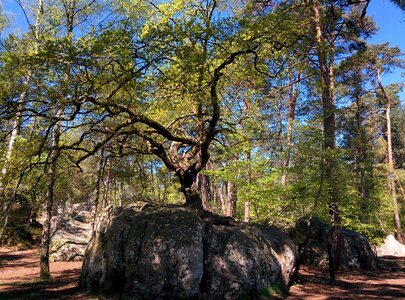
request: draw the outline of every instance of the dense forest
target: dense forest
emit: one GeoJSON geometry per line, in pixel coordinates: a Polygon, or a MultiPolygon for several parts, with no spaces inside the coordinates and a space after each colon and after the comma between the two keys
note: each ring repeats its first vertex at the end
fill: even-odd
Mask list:
{"type": "MultiPolygon", "coordinates": [[[[43,215],[45,219],[42,236],[41,269],[43,278],[47,276],[51,216],[68,212],[77,205],[92,211],[95,217],[104,208],[144,200],[161,203],[177,203],[250,222],[274,224],[287,229],[301,216],[318,215],[332,225],[333,249],[337,258],[341,226],[358,231],[377,244],[386,234],[395,233],[398,241],[403,242],[401,231],[405,226],[405,105],[399,94],[404,82],[386,85],[382,76],[405,65],[400,49],[391,44],[369,44],[367,40],[379,29],[367,12],[368,1],[315,0],[307,1],[252,1],[192,0],[157,1],[63,0],[16,0],[25,18],[24,33],[13,29],[9,15],[1,15],[0,27],[3,32],[0,50],[0,238],[7,223],[10,209],[18,197],[25,197],[37,210],[32,218],[43,215]]],[[[404,9],[404,2],[398,1],[398,9],[404,9]]]]}

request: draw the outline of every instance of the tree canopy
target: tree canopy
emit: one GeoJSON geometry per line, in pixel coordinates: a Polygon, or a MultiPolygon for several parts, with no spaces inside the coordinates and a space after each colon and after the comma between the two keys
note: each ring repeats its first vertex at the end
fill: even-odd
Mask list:
{"type": "MultiPolygon", "coordinates": [[[[141,198],[156,202],[183,203],[199,210],[204,209],[250,221],[272,223],[288,227],[300,216],[317,214],[331,222],[335,239],[334,250],[338,256],[340,227],[345,226],[358,230],[376,242],[385,233],[395,230],[400,237],[400,216],[405,210],[404,201],[392,202],[392,185],[399,187],[405,184],[404,108],[398,96],[404,82],[386,86],[377,76],[405,66],[399,49],[388,44],[372,45],[366,40],[378,30],[367,10],[368,1],[261,1],[181,0],[169,1],[27,0],[18,2],[27,23],[25,32],[11,32],[2,39],[0,58],[0,108],[1,224],[6,224],[8,211],[16,195],[23,194],[40,209],[47,207],[48,218],[57,210],[65,210],[74,203],[86,205],[96,213],[109,204],[120,205],[141,198]],[[394,170],[389,171],[390,151],[394,170]]],[[[11,23],[1,16],[0,30],[11,23]]],[[[403,9],[403,2],[392,1],[403,9]]]]}

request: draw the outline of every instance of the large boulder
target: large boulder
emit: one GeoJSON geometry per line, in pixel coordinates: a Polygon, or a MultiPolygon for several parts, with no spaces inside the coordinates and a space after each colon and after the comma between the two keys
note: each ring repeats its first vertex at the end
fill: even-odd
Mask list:
{"type": "Polygon", "coordinates": [[[384,242],[381,246],[377,247],[377,256],[390,256],[405,257],[405,245],[402,244],[397,241],[393,235],[388,235],[384,240],[384,242]]]}
{"type": "Polygon", "coordinates": [[[21,195],[16,195],[16,196],[12,201],[11,207],[10,211],[8,215],[8,225],[11,226],[25,225],[30,223],[29,222],[32,214],[33,208],[33,207],[31,203],[25,196],[21,195]]]}
{"type": "MultiPolygon", "coordinates": [[[[0,245],[10,246],[16,246],[21,249],[29,248],[35,245],[35,239],[34,241],[33,231],[35,231],[37,223],[30,222],[33,214],[33,208],[32,204],[25,196],[17,194],[14,198],[10,200],[10,205],[8,213],[6,213],[6,207],[0,204],[0,220],[3,221],[2,217],[8,216],[7,221],[7,226],[3,228],[3,233],[0,241],[0,245]]],[[[5,224],[1,221],[0,227],[5,224]]]]}
{"type": "Polygon", "coordinates": [[[288,286],[291,272],[295,263],[296,253],[295,246],[288,236],[277,228],[237,222],[229,218],[225,218],[179,206],[156,206],[139,202],[134,205],[117,208],[109,208],[103,212],[97,225],[95,234],[87,248],[79,283],[86,290],[108,294],[117,295],[123,299],[237,299],[254,297],[267,288],[277,286],[283,288],[288,286]]]}
{"type": "MultiPolygon", "coordinates": [[[[313,217],[309,223],[307,218],[301,218],[297,221],[294,229],[291,235],[293,239],[300,248],[300,262],[307,265],[313,265],[322,268],[328,268],[329,264],[328,251],[328,244],[330,244],[330,226],[322,221],[317,217],[313,217]]],[[[377,259],[375,254],[367,239],[357,232],[342,228],[343,244],[341,248],[341,259],[342,267],[346,269],[375,269],[377,266],[377,259]]]]}
{"type": "Polygon", "coordinates": [[[51,235],[50,258],[53,261],[82,261],[88,243],[91,237],[91,223],[88,217],[90,213],[86,212],[81,212],[76,214],[74,218],[56,216],[51,219],[51,235]]]}

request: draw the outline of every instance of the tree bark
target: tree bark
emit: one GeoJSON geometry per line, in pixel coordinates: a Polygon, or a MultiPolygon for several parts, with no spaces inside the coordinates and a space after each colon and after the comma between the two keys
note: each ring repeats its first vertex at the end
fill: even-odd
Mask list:
{"type": "Polygon", "coordinates": [[[227,188],[227,216],[229,216],[235,218],[236,218],[236,214],[237,194],[237,188],[236,184],[230,181],[228,181],[227,188]]]}
{"type": "Polygon", "coordinates": [[[290,164],[291,151],[292,147],[292,142],[293,126],[295,118],[295,111],[296,103],[299,93],[299,84],[301,73],[299,70],[297,77],[297,79],[294,86],[293,74],[290,74],[290,85],[288,111],[287,121],[288,125],[287,130],[287,136],[286,143],[285,156],[283,168],[283,173],[281,182],[284,187],[287,183],[287,176],[286,172],[290,164]]]}
{"type": "MultiPolygon", "coordinates": [[[[51,221],[54,202],[54,189],[57,176],[57,163],[59,156],[59,150],[61,130],[61,117],[64,111],[64,107],[58,107],[55,114],[56,118],[55,123],[50,125],[52,129],[51,142],[51,146],[47,168],[47,181],[46,210],[46,217],[43,228],[40,251],[40,278],[47,280],[51,278],[49,266],[49,252],[51,236],[51,221]]],[[[77,0],[71,0],[68,2],[64,2],[66,13],[66,21],[67,37],[71,45],[72,42],[76,1],[77,0]]],[[[66,66],[64,79],[65,87],[62,88],[61,95],[62,100],[66,99],[68,92],[67,87],[70,77],[71,66],[68,62],[66,66]]],[[[40,9],[43,14],[42,0],[39,0],[41,4],[40,9]]],[[[61,99],[56,99],[57,103],[62,103],[61,99]]]]}
{"type": "Polygon", "coordinates": [[[396,175],[396,180],[402,196],[404,202],[405,204],[405,191],[401,183],[400,179],[398,175],[396,175]]]}
{"type": "MultiPolygon", "coordinates": [[[[4,230],[8,223],[9,213],[10,209],[12,205],[13,198],[7,195],[7,184],[6,176],[7,178],[8,167],[14,151],[14,145],[18,138],[20,133],[21,119],[21,114],[26,100],[27,94],[31,80],[32,74],[32,70],[28,70],[23,82],[23,88],[21,93],[18,99],[16,113],[14,119],[12,123],[12,128],[4,162],[1,170],[0,181],[0,198],[5,199],[4,204],[4,208],[2,212],[5,216],[1,216],[2,221],[4,221],[2,228],[0,232],[0,241],[1,241],[4,230]]],[[[37,53],[39,48],[39,42],[40,26],[43,16],[43,0],[38,0],[38,6],[37,15],[35,20],[34,35],[34,53],[37,53]]]]}
{"type": "Polygon", "coordinates": [[[205,210],[210,210],[210,206],[209,201],[211,199],[211,195],[210,182],[209,177],[206,175],[199,173],[196,178],[196,185],[200,194],[202,202],[203,208],[205,210]]]}
{"type": "Polygon", "coordinates": [[[359,206],[361,211],[361,215],[360,217],[362,222],[368,222],[368,205],[369,191],[367,185],[367,171],[368,165],[367,161],[368,157],[367,150],[367,144],[368,144],[366,131],[365,133],[363,114],[364,112],[364,105],[360,93],[361,87],[356,91],[355,100],[356,107],[355,116],[355,134],[353,142],[354,160],[354,171],[356,178],[357,190],[360,197],[360,201],[359,206]]]}
{"type": "MultiPolygon", "coordinates": [[[[247,153],[246,152],[247,165],[248,163],[247,172],[247,178],[248,184],[249,186],[252,182],[252,167],[251,148],[252,148],[250,143],[249,142],[249,147],[247,153]]],[[[250,222],[251,218],[250,205],[250,200],[246,200],[248,201],[245,201],[244,212],[244,222],[250,222]]]]}
{"type": "Polygon", "coordinates": [[[150,187],[151,185],[151,190],[152,200],[157,202],[159,200],[156,198],[155,185],[155,175],[154,170],[153,161],[150,161],[150,168],[151,180],[150,187]]]}
{"type": "MultiPolygon", "coordinates": [[[[45,220],[44,224],[41,238],[40,257],[40,278],[44,280],[49,280],[51,277],[49,266],[49,252],[51,236],[51,221],[53,209],[54,201],[54,188],[57,175],[56,173],[57,161],[59,154],[58,150],[60,138],[61,130],[61,126],[60,121],[57,121],[52,131],[51,144],[51,148],[49,156],[49,160],[47,168],[47,191],[45,205],[46,205],[45,214],[45,220]]],[[[62,115],[62,111],[60,108],[56,114],[58,119],[62,115]]]]}
{"type": "Polygon", "coordinates": [[[103,194],[102,207],[103,209],[107,207],[109,203],[109,198],[111,183],[111,176],[112,166],[111,157],[107,157],[106,160],[105,166],[106,170],[106,174],[103,182],[104,190],[103,194]]]}
{"type": "MultiPolygon", "coordinates": [[[[325,179],[327,190],[329,209],[329,216],[331,227],[331,252],[333,257],[334,269],[330,270],[331,274],[331,278],[334,278],[334,270],[339,269],[341,262],[340,248],[342,243],[341,230],[341,225],[339,213],[339,194],[336,175],[337,163],[335,156],[336,142],[335,108],[334,97],[334,55],[333,42],[329,45],[329,50],[326,46],[327,41],[323,32],[318,1],[313,0],[312,4],[312,8],[314,15],[314,20],[317,49],[317,53],[319,62],[319,68],[321,79],[323,121],[324,133],[324,157],[325,179]]],[[[329,40],[333,41],[333,36],[329,40]]]]}
{"type": "Polygon", "coordinates": [[[94,234],[97,217],[99,203],[101,191],[101,186],[103,170],[104,160],[104,147],[103,147],[100,152],[100,157],[98,163],[97,176],[95,186],[95,194],[93,203],[92,208],[92,233],[94,234]]]}

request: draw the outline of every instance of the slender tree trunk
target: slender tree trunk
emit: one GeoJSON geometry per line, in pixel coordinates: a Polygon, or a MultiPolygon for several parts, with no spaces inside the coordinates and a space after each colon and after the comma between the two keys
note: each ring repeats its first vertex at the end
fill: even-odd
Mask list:
{"type": "Polygon", "coordinates": [[[199,173],[196,178],[196,185],[198,190],[201,197],[202,203],[204,210],[210,210],[209,200],[211,199],[211,195],[210,182],[209,177],[203,174],[199,173]]]}
{"type": "Polygon", "coordinates": [[[106,175],[104,179],[104,190],[102,203],[102,207],[103,209],[107,207],[109,203],[109,197],[111,182],[111,172],[112,166],[111,157],[108,157],[106,163],[105,167],[106,169],[106,175]]]}
{"type": "Polygon", "coordinates": [[[104,159],[104,148],[102,148],[100,154],[100,156],[98,164],[97,177],[95,187],[95,192],[94,201],[92,207],[92,232],[94,233],[95,229],[95,225],[97,220],[97,216],[99,203],[101,192],[101,185],[103,173],[104,159]]]}
{"type": "MultiPolygon", "coordinates": [[[[53,127],[51,139],[51,147],[47,169],[47,184],[46,207],[46,218],[43,226],[43,230],[41,239],[40,256],[40,279],[47,279],[51,278],[49,266],[49,252],[51,237],[51,221],[54,202],[54,189],[57,176],[57,163],[59,156],[59,150],[61,130],[61,117],[64,111],[64,107],[59,107],[56,112],[56,122],[53,127]]],[[[66,22],[67,34],[70,44],[72,43],[74,22],[76,0],[71,0],[68,4],[64,3],[66,10],[66,22]]],[[[71,66],[69,62],[66,65],[64,80],[65,85],[61,92],[61,98],[64,100],[67,96],[68,92],[68,88],[67,88],[70,77],[71,66]]],[[[43,14],[42,0],[39,0],[41,4],[40,9],[43,14]]],[[[57,99],[59,103],[61,99],[57,99]]]]}
{"type": "Polygon", "coordinates": [[[155,178],[153,162],[151,160],[150,165],[151,182],[151,188],[152,200],[154,201],[158,200],[156,199],[155,186],[155,178]]]}
{"type": "Polygon", "coordinates": [[[361,217],[363,222],[367,222],[368,218],[367,216],[368,212],[368,196],[369,192],[366,186],[366,163],[367,155],[366,146],[367,142],[366,137],[366,133],[363,125],[363,121],[364,121],[362,116],[364,109],[362,99],[357,92],[356,99],[355,128],[354,147],[354,171],[356,175],[357,183],[357,189],[360,196],[361,197],[360,208],[362,212],[361,217]]]}
{"type": "MultiPolygon", "coordinates": [[[[339,213],[339,194],[336,175],[337,167],[337,162],[335,157],[336,139],[335,111],[334,96],[334,73],[333,69],[334,65],[334,50],[332,44],[327,51],[326,44],[326,39],[322,30],[321,18],[317,0],[313,0],[312,5],[316,34],[316,39],[320,72],[321,79],[322,95],[323,124],[324,130],[324,156],[325,178],[327,189],[329,208],[329,215],[331,227],[331,251],[334,268],[330,269],[331,275],[331,284],[335,285],[334,276],[334,271],[340,267],[341,263],[341,246],[342,242],[341,231],[341,225],[339,213]]],[[[330,41],[333,41],[333,37],[331,37],[330,41]]]]}
{"type": "Polygon", "coordinates": [[[381,81],[380,74],[381,70],[379,68],[377,71],[377,76],[378,84],[381,90],[386,101],[386,114],[387,136],[387,150],[388,172],[388,178],[387,178],[390,195],[393,203],[394,215],[394,223],[396,231],[396,237],[399,243],[403,244],[401,224],[398,205],[396,191],[394,161],[393,157],[392,142],[391,116],[391,99],[386,93],[381,81]]]}
{"type": "Polygon", "coordinates": [[[236,218],[236,213],[237,195],[237,188],[236,184],[230,181],[228,181],[227,190],[227,215],[231,217],[236,218]]]}
{"type": "Polygon", "coordinates": [[[2,226],[0,230],[0,244],[1,246],[4,231],[8,224],[8,220],[10,211],[11,209],[12,201],[9,200],[5,202],[4,207],[2,213],[1,219],[2,223],[2,226]]]}
{"type": "Polygon", "coordinates": [[[283,167],[283,173],[281,182],[284,187],[287,183],[287,176],[286,172],[290,164],[291,151],[292,147],[292,142],[293,126],[295,118],[295,111],[296,103],[299,93],[299,84],[301,73],[299,71],[296,82],[294,88],[294,81],[293,76],[294,75],[290,74],[290,86],[289,97],[288,114],[287,121],[288,125],[287,130],[287,137],[286,142],[285,157],[283,167]]]}
{"type": "MultiPolygon", "coordinates": [[[[251,145],[249,145],[249,148],[246,154],[247,164],[248,162],[247,173],[247,178],[248,184],[249,186],[252,182],[252,178],[251,151],[251,145]]],[[[245,201],[244,212],[244,222],[250,222],[251,218],[250,207],[250,200],[246,200],[248,201],[245,201]]]]}
{"type": "Polygon", "coordinates": [[[223,215],[227,215],[227,206],[224,195],[221,188],[221,183],[220,183],[218,184],[217,185],[217,192],[221,203],[222,213],[223,215]]]}
{"type": "Polygon", "coordinates": [[[405,191],[401,183],[400,179],[398,175],[396,175],[396,180],[402,196],[404,202],[405,204],[405,191]]]}
{"type": "Polygon", "coordinates": [[[244,214],[244,222],[245,222],[249,223],[251,219],[250,214],[250,203],[249,201],[245,201],[244,214]]]}
{"type": "MultiPolygon", "coordinates": [[[[60,138],[61,130],[61,126],[60,121],[57,121],[52,131],[52,135],[51,140],[52,140],[50,153],[49,158],[49,163],[47,169],[47,187],[45,217],[45,221],[43,225],[43,229],[41,238],[40,257],[40,278],[46,280],[50,279],[51,277],[49,266],[49,251],[51,236],[51,221],[53,209],[54,201],[54,188],[57,175],[56,170],[57,163],[56,162],[59,155],[59,150],[58,150],[60,138]]],[[[59,109],[55,117],[60,118],[62,114],[62,110],[59,109]]]]}
{"type": "MultiPolygon", "coordinates": [[[[23,89],[18,99],[17,106],[17,110],[14,119],[12,123],[12,128],[4,162],[1,170],[0,181],[0,198],[5,199],[4,204],[4,208],[2,212],[3,216],[1,216],[2,221],[4,221],[2,228],[0,232],[0,241],[1,241],[4,230],[8,223],[9,214],[12,204],[13,198],[7,195],[7,180],[8,167],[14,151],[14,145],[18,138],[20,133],[21,117],[28,91],[31,80],[32,75],[32,71],[28,70],[23,82],[23,89]]],[[[35,22],[34,33],[34,53],[38,53],[39,43],[40,26],[43,15],[43,4],[42,0],[38,0],[38,9],[36,18],[35,22]]]]}
{"type": "Polygon", "coordinates": [[[118,205],[121,207],[123,204],[122,200],[123,196],[123,183],[121,179],[118,183],[118,205]]]}
{"type": "Polygon", "coordinates": [[[164,183],[163,198],[163,202],[166,203],[168,202],[168,191],[169,179],[169,175],[166,171],[164,174],[164,183]]]}
{"type": "Polygon", "coordinates": [[[156,183],[157,195],[157,200],[159,203],[162,202],[162,193],[161,188],[160,179],[158,175],[158,173],[157,171],[155,175],[156,179],[156,183]]]}

